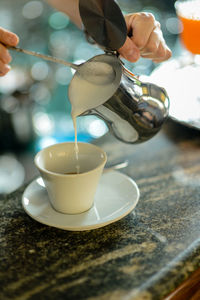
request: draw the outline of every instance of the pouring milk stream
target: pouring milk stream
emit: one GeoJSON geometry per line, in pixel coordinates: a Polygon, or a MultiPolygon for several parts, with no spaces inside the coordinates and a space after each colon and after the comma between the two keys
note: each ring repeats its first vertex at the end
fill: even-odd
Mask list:
{"type": "MultiPolygon", "coordinates": [[[[71,114],[73,122],[75,134],[75,154],[77,162],[76,168],[78,173],[81,171],[78,162],[78,157],[79,149],[78,151],[77,132],[77,123],[76,118],[80,115],[89,110],[100,105],[108,99],[114,92],[116,89],[115,78],[113,75],[113,82],[110,81],[110,75],[108,71],[108,64],[106,63],[102,64],[102,62],[91,61],[90,66],[97,70],[99,66],[101,66],[101,77],[95,72],[93,72],[94,76],[93,81],[89,81],[78,73],[74,77],[70,84],[68,94],[72,109],[71,110],[71,114]],[[105,76],[102,76],[103,72],[105,76]]],[[[112,66],[110,66],[112,72],[115,74],[115,72],[112,66]]]]}

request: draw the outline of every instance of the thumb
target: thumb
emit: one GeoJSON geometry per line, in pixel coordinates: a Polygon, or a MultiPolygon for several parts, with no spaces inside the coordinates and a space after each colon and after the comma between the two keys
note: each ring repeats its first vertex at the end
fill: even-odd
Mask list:
{"type": "Polygon", "coordinates": [[[136,62],[140,57],[140,51],[139,49],[129,37],[127,37],[125,42],[123,46],[122,47],[118,49],[118,51],[122,57],[123,56],[126,59],[131,62],[136,62]]]}

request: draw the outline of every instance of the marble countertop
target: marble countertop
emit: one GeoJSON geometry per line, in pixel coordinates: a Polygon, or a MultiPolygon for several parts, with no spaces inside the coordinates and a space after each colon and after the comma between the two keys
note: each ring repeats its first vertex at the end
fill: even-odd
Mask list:
{"type": "Polygon", "coordinates": [[[133,178],[138,185],[141,193],[140,199],[134,211],[118,222],[99,229],[81,232],[74,232],[66,231],[40,224],[29,217],[22,208],[21,201],[24,186],[12,194],[0,198],[0,281],[1,285],[0,294],[0,299],[66,299],[125,300],[134,299],[157,300],[162,299],[166,296],[187,278],[200,266],[200,133],[168,121],[158,136],[143,144],[137,145],[124,145],[108,135],[96,142],[104,148],[108,155],[109,161],[116,161],[122,159],[129,159],[129,165],[122,172],[133,178]]]}

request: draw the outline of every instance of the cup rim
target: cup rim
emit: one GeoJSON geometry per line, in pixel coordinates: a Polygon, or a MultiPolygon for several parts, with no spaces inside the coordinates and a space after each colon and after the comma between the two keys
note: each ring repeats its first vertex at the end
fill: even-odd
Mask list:
{"type": "Polygon", "coordinates": [[[43,151],[59,145],[70,144],[75,144],[75,142],[63,142],[61,143],[57,143],[46,147],[42,149],[35,155],[34,162],[35,166],[39,169],[38,170],[47,174],[54,175],[52,176],[67,177],[84,176],[84,175],[96,170],[97,170],[102,167],[103,164],[104,166],[107,160],[107,155],[105,151],[101,148],[93,144],[84,142],[78,142],[78,144],[83,144],[91,146],[94,148],[95,148],[104,155],[104,158],[100,164],[95,168],[86,172],[74,174],[65,174],[53,172],[46,169],[40,166],[39,165],[37,161],[38,157],[40,156],[43,151]]]}

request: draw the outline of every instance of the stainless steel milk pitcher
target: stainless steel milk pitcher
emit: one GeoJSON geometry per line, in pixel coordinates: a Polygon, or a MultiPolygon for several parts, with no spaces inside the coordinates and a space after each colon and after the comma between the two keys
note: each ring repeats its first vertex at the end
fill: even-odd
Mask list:
{"type": "Polygon", "coordinates": [[[115,93],[106,101],[101,105],[84,113],[84,115],[92,114],[97,116],[104,120],[115,137],[123,142],[130,143],[138,143],[143,142],[153,137],[160,129],[168,116],[169,108],[169,99],[165,89],[149,82],[143,82],[136,77],[123,66],[122,67],[122,73],[119,85],[115,93]]]}

